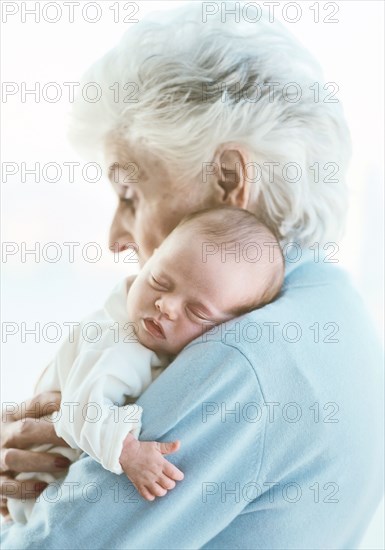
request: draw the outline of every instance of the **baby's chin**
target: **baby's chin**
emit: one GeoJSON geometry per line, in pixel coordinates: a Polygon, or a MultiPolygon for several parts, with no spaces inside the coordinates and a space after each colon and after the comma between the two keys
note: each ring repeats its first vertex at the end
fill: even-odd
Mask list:
{"type": "Polygon", "coordinates": [[[155,345],[149,348],[153,351],[160,357],[167,357],[170,363],[181,351],[182,351],[185,346],[179,345],[181,346],[176,346],[174,342],[172,346],[171,347],[167,341],[165,344],[155,345]]]}
{"type": "Polygon", "coordinates": [[[143,342],[143,346],[147,347],[153,351],[159,356],[175,357],[179,352],[183,348],[177,349],[173,346],[169,346],[167,342],[163,343],[160,343],[152,341],[147,343],[143,342]]]}

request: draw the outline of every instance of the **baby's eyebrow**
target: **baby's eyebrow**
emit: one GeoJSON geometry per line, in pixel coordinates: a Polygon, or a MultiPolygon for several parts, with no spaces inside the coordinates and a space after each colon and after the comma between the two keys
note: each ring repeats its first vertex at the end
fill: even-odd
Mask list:
{"type": "Polygon", "coordinates": [[[237,306],[234,308],[233,308],[228,312],[229,314],[230,315],[235,318],[255,309],[255,307],[248,305],[250,304],[244,304],[246,305],[237,306]]]}

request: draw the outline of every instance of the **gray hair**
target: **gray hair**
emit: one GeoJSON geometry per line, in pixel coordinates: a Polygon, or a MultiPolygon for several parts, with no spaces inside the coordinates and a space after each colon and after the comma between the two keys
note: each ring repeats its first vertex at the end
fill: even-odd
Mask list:
{"type": "MultiPolygon", "coordinates": [[[[278,233],[282,243],[297,241],[303,245],[340,238],[343,229],[346,210],[345,174],[351,150],[350,138],[340,103],[325,99],[324,79],[319,63],[279,21],[270,22],[266,12],[254,23],[228,16],[226,22],[221,21],[221,12],[202,18],[205,2],[194,1],[169,12],[151,14],[127,31],[119,43],[92,66],[84,76],[84,82],[96,82],[102,87],[103,95],[96,103],[85,102],[79,93],[73,105],[70,141],[87,155],[101,153],[106,137],[112,133],[145,148],[164,159],[184,186],[199,178],[204,186],[203,175],[219,146],[228,142],[237,143],[247,150],[251,161],[247,167],[247,175],[252,181],[248,208],[278,233]],[[110,87],[119,82],[120,96],[117,102],[110,87]],[[317,90],[321,93],[317,102],[317,90]]],[[[254,3],[248,3],[248,20],[259,13],[254,3]]],[[[226,2],[227,10],[235,2],[226,2]]]]}

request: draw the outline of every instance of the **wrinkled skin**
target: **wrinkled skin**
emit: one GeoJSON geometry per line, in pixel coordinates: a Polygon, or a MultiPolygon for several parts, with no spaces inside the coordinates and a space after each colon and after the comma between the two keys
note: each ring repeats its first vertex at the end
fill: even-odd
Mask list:
{"type": "MultiPolygon", "coordinates": [[[[250,191],[245,166],[250,160],[246,151],[236,143],[229,142],[219,147],[213,158],[207,160],[215,167],[205,179],[199,178],[182,187],[162,160],[147,151],[141,151],[115,138],[106,139],[105,149],[106,167],[114,190],[118,198],[118,205],[110,228],[110,247],[116,251],[123,251],[128,243],[137,243],[139,261],[142,266],[153,252],[186,214],[205,208],[226,204],[247,209],[250,191]]],[[[0,471],[1,513],[7,515],[6,498],[20,498],[24,497],[21,484],[14,479],[16,473],[36,471],[49,472],[65,471],[69,464],[53,453],[38,453],[27,450],[32,444],[48,443],[58,445],[66,443],[57,437],[52,423],[45,418],[46,412],[45,405],[50,404],[50,413],[60,408],[60,392],[46,392],[36,396],[23,405],[29,412],[25,416],[19,406],[17,412],[2,418],[0,471]]],[[[45,487],[37,480],[29,480],[27,490],[31,498],[38,496],[45,487]]]]}

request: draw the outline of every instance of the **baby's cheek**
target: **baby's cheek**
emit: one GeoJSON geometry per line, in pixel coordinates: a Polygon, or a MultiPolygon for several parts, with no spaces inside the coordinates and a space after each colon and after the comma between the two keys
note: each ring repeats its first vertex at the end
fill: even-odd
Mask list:
{"type": "Polygon", "coordinates": [[[127,301],[127,311],[129,319],[129,321],[133,321],[132,322],[136,321],[138,315],[138,311],[137,304],[138,303],[136,294],[134,293],[129,296],[129,297],[127,301]]]}
{"type": "Polygon", "coordinates": [[[203,325],[197,324],[192,324],[185,338],[185,345],[186,345],[197,338],[202,337],[203,332],[204,334],[204,329],[203,325]]]}

